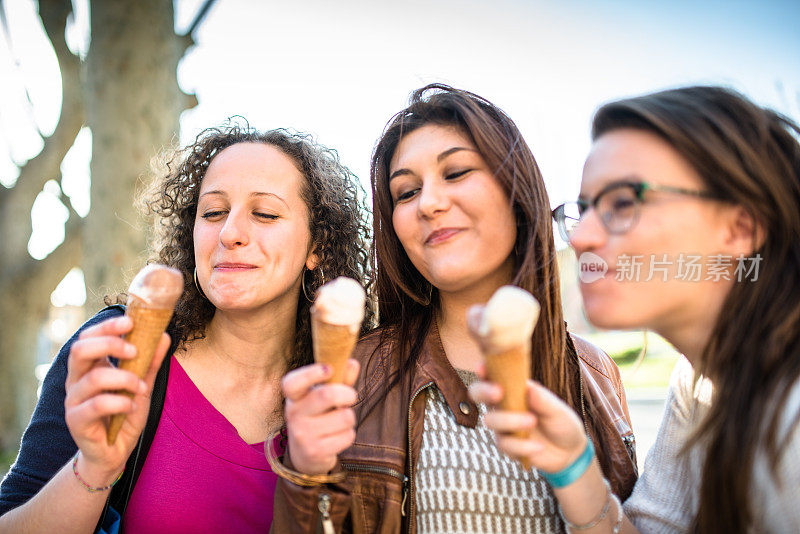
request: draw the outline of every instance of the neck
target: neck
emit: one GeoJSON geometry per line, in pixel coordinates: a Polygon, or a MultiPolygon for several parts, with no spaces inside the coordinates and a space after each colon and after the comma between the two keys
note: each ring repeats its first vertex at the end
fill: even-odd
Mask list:
{"type": "Polygon", "coordinates": [[[679,352],[685,356],[694,368],[699,364],[706,346],[715,327],[727,293],[712,296],[709,300],[703,299],[703,306],[699,309],[684,313],[674,313],[672,321],[654,328],[657,333],[669,341],[679,352]]]}
{"type": "Polygon", "coordinates": [[[484,305],[490,299],[494,292],[509,281],[496,280],[466,289],[450,293],[439,291],[439,312],[437,316],[440,336],[449,361],[456,368],[475,371],[482,362],[483,357],[479,346],[470,333],[467,324],[467,312],[472,305],[484,305]]]}
{"type": "Polygon", "coordinates": [[[199,350],[194,350],[191,359],[197,358],[205,370],[220,377],[227,377],[229,383],[235,386],[239,383],[255,386],[280,379],[286,371],[287,363],[294,349],[296,316],[296,305],[282,309],[268,309],[258,312],[229,312],[218,310],[206,328],[205,337],[197,342],[199,350]]]}

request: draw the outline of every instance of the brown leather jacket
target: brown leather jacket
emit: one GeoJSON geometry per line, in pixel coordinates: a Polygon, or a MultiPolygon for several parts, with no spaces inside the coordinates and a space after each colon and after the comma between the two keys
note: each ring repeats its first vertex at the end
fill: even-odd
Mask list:
{"type": "MultiPolygon", "coordinates": [[[[474,428],[478,421],[478,409],[467,395],[467,389],[447,359],[434,322],[416,365],[416,369],[373,407],[370,402],[399,363],[390,343],[379,344],[380,332],[369,334],[359,342],[353,356],[361,361],[362,369],[356,387],[360,398],[354,407],[358,422],[354,444],[339,455],[339,464],[335,470],[346,470],[347,477],[344,483],[304,488],[280,478],[276,489],[272,533],[303,533],[322,532],[323,509],[327,513],[336,532],[367,533],[415,533],[415,469],[423,434],[426,388],[436,386],[442,393],[458,424],[474,428]]],[[[592,436],[595,443],[611,459],[612,469],[604,473],[614,490],[623,500],[630,494],[637,477],[634,442],[627,404],[618,369],[609,356],[584,340],[571,336],[579,357],[584,395],[590,396],[605,418],[599,426],[602,436],[592,436]]]]}

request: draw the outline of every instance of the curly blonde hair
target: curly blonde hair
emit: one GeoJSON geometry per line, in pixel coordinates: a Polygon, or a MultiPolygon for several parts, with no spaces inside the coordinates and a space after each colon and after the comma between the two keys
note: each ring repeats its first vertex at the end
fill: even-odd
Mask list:
{"type": "MultiPolygon", "coordinates": [[[[276,147],[293,160],[305,179],[301,189],[301,196],[308,208],[311,238],[320,259],[320,269],[303,273],[303,290],[299,295],[297,311],[295,350],[288,367],[292,369],[312,362],[309,308],[311,304],[304,293],[311,296],[324,281],[320,275],[323,271],[327,280],[340,276],[350,277],[362,284],[371,296],[369,257],[370,215],[365,203],[365,193],[356,176],[340,162],[336,152],[317,143],[310,135],[282,129],[260,132],[245,124],[232,123],[207,129],[198,135],[194,143],[169,155],[166,159],[166,172],[156,178],[140,199],[140,205],[147,215],[155,217],[155,240],[150,260],[179,269],[184,276],[185,286],[170,326],[174,347],[204,336],[205,329],[215,311],[214,305],[196,288],[193,279],[195,266],[193,232],[201,183],[212,159],[226,148],[238,143],[249,142],[262,143],[276,147]]],[[[362,329],[363,334],[373,325],[373,299],[368,298],[366,316],[362,329]]]]}

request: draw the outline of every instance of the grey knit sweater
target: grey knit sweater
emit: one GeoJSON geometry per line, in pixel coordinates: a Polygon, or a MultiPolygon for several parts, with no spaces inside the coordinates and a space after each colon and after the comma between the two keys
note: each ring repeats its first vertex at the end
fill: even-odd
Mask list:
{"type": "MultiPolygon", "coordinates": [[[[481,417],[475,429],[459,426],[439,390],[434,387],[428,389],[424,423],[424,430],[416,477],[417,525],[419,534],[478,533],[562,533],[564,529],[554,497],[549,487],[534,469],[525,471],[520,464],[501,453],[496,445],[491,431],[483,425],[481,417]]],[[[474,374],[459,370],[459,375],[468,386],[476,378],[474,374]]],[[[479,406],[482,416],[486,410],[484,406],[479,406]]]]}
{"type": "MultiPolygon", "coordinates": [[[[655,443],[647,455],[643,472],[636,484],[633,493],[624,505],[625,512],[637,528],[644,533],[673,533],[686,532],[697,512],[701,479],[701,468],[705,454],[696,446],[686,458],[678,455],[688,436],[709,406],[713,385],[707,380],[702,380],[695,387],[692,366],[682,357],[673,373],[664,415],[655,443]]],[[[800,410],[800,381],[794,385],[784,409],[778,443],[784,436],[790,436],[779,465],[781,486],[773,479],[766,455],[762,449],[756,456],[750,494],[755,531],[766,533],[800,533],[800,426],[791,426],[800,410]]]]}

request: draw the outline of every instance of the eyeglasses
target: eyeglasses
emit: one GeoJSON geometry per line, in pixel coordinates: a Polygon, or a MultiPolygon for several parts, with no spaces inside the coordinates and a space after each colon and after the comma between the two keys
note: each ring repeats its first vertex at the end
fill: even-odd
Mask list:
{"type": "Polygon", "coordinates": [[[691,190],[675,187],[651,184],[644,182],[622,181],[610,184],[604,188],[591,200],[581,200],[564,203],[553,210],[552,215],[557,224],[561,238],[568,242],[576,227],[585,213],[591,208],[595,209],[600,220],[607,231],[611,234],[622,234],[630,230],[638,222],[645,191],[653,191],[664,192],[714,200],[718,198],[711,193],[691,190]]]}

